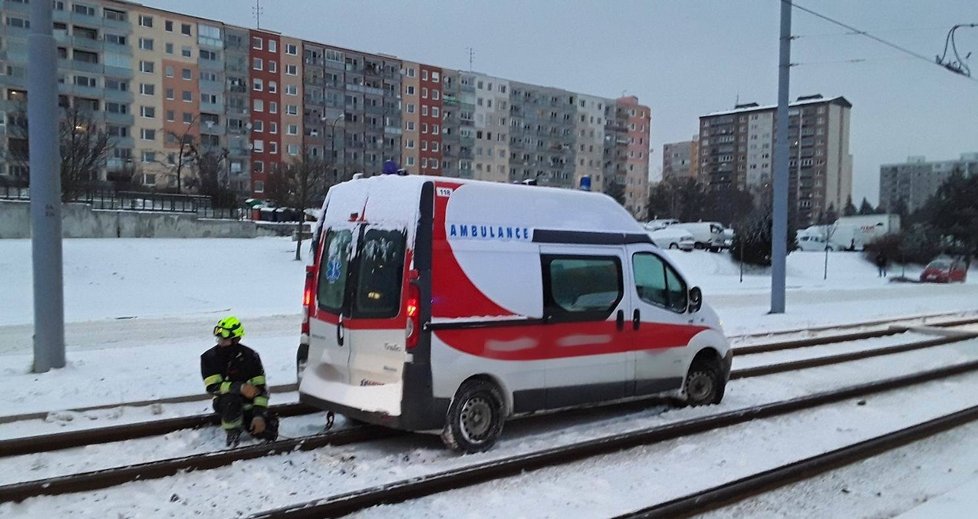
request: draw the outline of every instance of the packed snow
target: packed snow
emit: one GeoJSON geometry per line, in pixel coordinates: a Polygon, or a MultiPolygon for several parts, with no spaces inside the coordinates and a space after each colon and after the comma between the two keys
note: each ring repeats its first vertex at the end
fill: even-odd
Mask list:
{"type": "MultiPolygon", "coordinates": [[[[65,309],[68,367],[32,375],[32,290],[30,240],[0,240],[0,356],[0,389],[6,397],[0,416],[0,439],[206,412],[208,401],[72,412],[79,408],[202,393],[198,355],[214,343],[209,330],[222,315],[235,314],[246,327],[245,343],[261,353],[271,385],[294,383],[305,261],[293,261],[295,244],[287,239],[264,238],[249,240],[78,239],[64,241],[65,309]],[[5,422],[3,417],[54,410],[43,419],[5,422]]],[[[198,513],[230,517],[556,445],[782,399],[978,358],[978,340],[792,373],[732,381],[720,407],[674,410],[653,406],[640,412],[605,409],[575,420],[555,415],[546,421],[513,422],[490,453],[460,457],[445,450],[434,436],[410,435],[366,446],[345,446],[237,463],[232,467],[177,476],[76,495],[34,498],[19,504],[0,504],[0,516],[182,517],[198,513]]],[[[970,404],[978,376],[964,375],[898,393],[878,395],[863,406],[844,404],[611,455],[399,505],[366,511],[363,516],[558,516],[603,517],[624,512],[917,422],[970,404]]],[[[752,268],[742,271],[728,254],[667,252],[693,284],[700,286],[731,336],[921,314],[978,312],[978,274],[973,270],[967,283],[946,285],[889,282],[857,253],[830,253],[827,278],[823,280],[824,254],[795,252],[788,256],[787,312],[769,316],[769,270],[752,268]]],[[[853,469],[860,495],[875,485],[897,495],[885,508],[848,494],[844,507],[813,505],[805,496],[828,492],[835,480],[827,476],[825,485],[805,482],[806,490],[782,489],[783,499],[764,498],[718,513],[722,516],[876,516],[904,512],[939,495],[970,482],[978,449],[960,448],[965,427],[920,444],[920,453],[938,453],[916,480],[901,485],[888,474],[853,469]],[[936,468],[957,466],[953,478],[936,468]]],[[[223,448],[219,430],[203,429],[101,446],[0,459],[0,485],[223,448]]],[[[908,333],[862,342],[794,353],[782,352],[746,357],[733,368],[913,341],[923,337],[908,333]]],[[[322,428],[321,414],[283,420],[283,435],[310,434],[322,428]]],[[[894,266],[889,274],[916,280],[921,268],[894,266]]],[[[273,404],[296,400],[295,392],[273,395],[273,404]]],[[[904,459],[920,459],[913,445],[902,450],[904,459]]],[[[960,495],[951,493],[943,501],[960,505],[960,495]]]]}

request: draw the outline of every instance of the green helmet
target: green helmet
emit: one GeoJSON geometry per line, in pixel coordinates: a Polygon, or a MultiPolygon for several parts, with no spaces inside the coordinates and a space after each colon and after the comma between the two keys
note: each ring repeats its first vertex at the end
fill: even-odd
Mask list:
{"type": "Polygon", "coordinates": [[[215,327],[213,332],[215,336],[223,338],[234,338],[241,339],[244,335],[244,329],[242,324],[239,319],[233,316],[227,316],[219,321],[215,327]]]}

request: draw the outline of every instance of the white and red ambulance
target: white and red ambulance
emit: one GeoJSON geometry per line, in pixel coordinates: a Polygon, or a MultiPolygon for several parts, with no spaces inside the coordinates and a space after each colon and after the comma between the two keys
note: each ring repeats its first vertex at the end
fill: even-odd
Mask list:
{"type": "Polygon", "coordinates": [[[644,229],[611,197],[591,192],[433,177],[385,175],[342,183],[330,188],[314,237],[314,259],[307,271],[303,333],[297,356],[300,401],[359,420],[410,431],[439,432],[448,446],[467,452],[483,451],[495,444],[506,418],[534,412],[661,395],[675,396],[692,405],[719,403],[728,379],[732,354],[717,317],[664,253],[653,245],[644,229]]]}

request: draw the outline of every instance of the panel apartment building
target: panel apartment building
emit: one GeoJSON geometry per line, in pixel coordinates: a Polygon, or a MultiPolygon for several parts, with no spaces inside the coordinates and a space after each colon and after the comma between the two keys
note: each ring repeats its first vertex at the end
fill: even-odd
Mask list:
{"type": "MultiPolygon", "coordinates": [[[[829,207],[839,212],[845,205],[852,191],[852,158],[849,151],[850,104],[844,97],[824,98],[820,95],[800,97],[789,105],[789,209],[800,225],[812,225],[829,207]]],[[[759,196],[768,196],[773,177],[776,117],[776,106],[760,106],[756,103],[738,104],[733,110],[700,116],[698,178],[715,188],[734,187],[749,190],[759,196]]]]}
{"type": "Polygon", "coordinates": [[[667,143],[663,145],[663,159],[662,180],[665,181],[692,178],[697,178],[699,153],[699,141],[697,136],[691,140],[672,143],[667,143]]]}
{"type": "MultiPolygon", "coordinates": [[[[585,174],[591,177],[593,190],[602,190],[612,181],[623,187],[626,207],[636,215],[645,215],[652,110],[633,97],[603,98],[375,54],[294,38],[270,30],[245,28],[117,0],[54,1],[60,100],[63,107],[82,107],[113,136],[113,152],[98,180],[113,180],[119,172],[137,172],[133,180],[148,187],[174,190],[179,169],[182,193],[193,189],[190,150],[220,154],[226,167],[221,180],[240,193],[260,197],[271,170],[306,155],[327,161],[334,179],[348,178],[353,172],[379,173],[385,160],[394,160],[411,173],[512,182],[532,179],[543,185],[574,188],[585,174]]],[[[26,109],[26,71],[29,0],[0,0],[0,140],[6,146],[26,146],[25,134],[17,129],[17,114],[26,109]]],[[[0,180],[23,183],[27,177],[27,165],[0,157],[0,180]]]]}
{"type": "Polygon", "coordinates": [[[966,176],[978,175],[978,152],[963,153],[958,160],[928,161],[922,156],[910,157],[903,163],[880,165],[880,187],[879,194],[880,206],[890,212],[897,212],[902,204],[907,213],[911,213],[921,208],[929,198],[936,194],[940,186],[956,171],[966,176]]]}

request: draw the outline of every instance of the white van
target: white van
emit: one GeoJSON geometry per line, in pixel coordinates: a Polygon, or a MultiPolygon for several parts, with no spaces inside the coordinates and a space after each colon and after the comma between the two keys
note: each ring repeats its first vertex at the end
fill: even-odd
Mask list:
{"type": "Polygon", "coordinates": [[[330,188],[314,238],[314,264],[308,267],[305,294],[306,315],[297,360],[300,401],[365,422],[406,430],[440,433],[447,446],[467,452],[485,451],[495,443],[507,418],[533,412],[670,394],[692,405],[719,403],[728,379],[732,355],[715,313],[702,303],[700,289],[691,285],[662,251],[653,245],[643,228],[614,199],[600,193],[422,176],[381,176],[342,183],[330,188]]]}
{"type": "Polygon", "coordinates": [[[726,239],[723,226],[716,222],[691,222],[674,224],[670,228],[682,229],[691,233],[694,238],[696,248],[703,249],[707,249],[712,252],[716,252],[721,250],[725,247],[726,239]]]}
{"type": "Polygon", "coordinates": [[[691,233],[683,229],[667,227],[652,231],[648,231],[648,234],[656,246],[665,249],[678,249],[688,252],[693,250],[695,246],[695,240],[691,233]]]}

